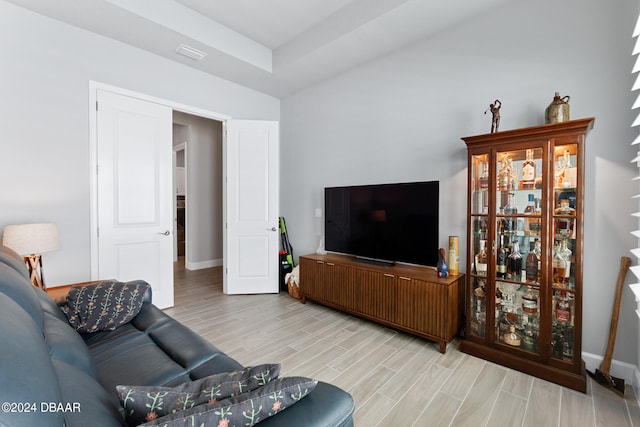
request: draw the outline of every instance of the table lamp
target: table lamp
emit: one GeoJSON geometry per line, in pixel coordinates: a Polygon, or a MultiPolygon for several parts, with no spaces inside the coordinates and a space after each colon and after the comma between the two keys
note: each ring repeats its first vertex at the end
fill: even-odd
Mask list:
{"type": "Polygon", "coordinates": [[[30,279],[32,284],[43,289],[46,289],[42,272],[42,253],[58,250],[60,246],[59,242],[57,226],[53,223],[42,223],[38,224],[28,224],[8,225],[4,227],[3,240],[3,245],[12,249],[20,255],[23,255],[25,263],[28,267],[30,279]]]}

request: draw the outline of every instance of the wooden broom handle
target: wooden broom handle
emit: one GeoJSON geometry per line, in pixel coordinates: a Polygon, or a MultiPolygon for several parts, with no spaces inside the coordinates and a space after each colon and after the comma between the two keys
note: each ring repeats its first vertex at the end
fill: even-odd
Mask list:
{"type": "Polygon", "coordinates": [[[610,369],[617,331],[618,320],[620,311],[620,307],[623,285],[626,274],[631,264],[631,258],[624,256],[621,258],[620,267],[616,284],[616,288],[608,341],[604,358],[600,366],[601,371],[608,374],[610,369]]]}

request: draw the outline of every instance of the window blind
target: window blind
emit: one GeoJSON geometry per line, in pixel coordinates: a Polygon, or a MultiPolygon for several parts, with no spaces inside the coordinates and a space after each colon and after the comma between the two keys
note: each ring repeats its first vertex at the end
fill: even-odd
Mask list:
{"type": "MultiPolygon", "coordinates": [[[[632,54],[636,57],[635,63],[632,69],[632,74],[637,74],[635,82],[630,90],[637,91],[640,89],[640,15],[634,29],[632,37],[636,39],[632,54]]],[[[640,319],[640,283],[633,283],[630,286],[635,295],[637,305],[636,314],[640,319]]],[[[632,179],[640,184],[640,151],[638,151],[636,157],[630,161],[639,167],[639,175],[632,179]]],[[[639,211],[632,213],[633,216],[640,219],[640,185],[638,185],[639,193],[633,196],[639,203],[639,211]]],[[[640,265],[635,265],[630,268],[636,279],[640,280],[640,265]]],[[[638,110],[640,107],[640,92],[632,107],[632,110],[638,110]]],[[[640,110],[637,116],[631,126],[634,127],[640,126],[640,110]]],[[[632,254],[640,260],[640,247],[631,250],[632,254]]],[[[637,146],[640,150],[640,132],[631,145],[637,146]]],[[[640,229],[631,232],[640,242],[640,229]]]]}

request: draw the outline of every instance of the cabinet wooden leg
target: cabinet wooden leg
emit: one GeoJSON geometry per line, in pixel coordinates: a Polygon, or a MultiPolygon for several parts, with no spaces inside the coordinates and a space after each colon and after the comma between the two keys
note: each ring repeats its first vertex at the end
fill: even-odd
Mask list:
{"type": "Polygon", "coordinates": [[[445,354],[446,352],[446,341],[440,341],[439,344],[439,349],[442,354],[445,354]]]}
{"type": "Polygon", "coordinates": [[[306,304],[306,298],[303,294],[301,297],[301,300],[302,304],[306,304]]]}

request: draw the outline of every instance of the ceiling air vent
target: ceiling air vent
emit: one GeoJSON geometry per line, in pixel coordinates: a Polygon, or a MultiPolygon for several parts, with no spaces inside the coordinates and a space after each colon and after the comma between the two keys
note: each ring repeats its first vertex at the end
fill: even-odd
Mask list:
{"type": "Polygon", "coordinates": [[[208,54],[199,50],[184,44],[181,44],[176,50],[177,53],[198,61],[203,59],[203,58],[208,54]]]}

